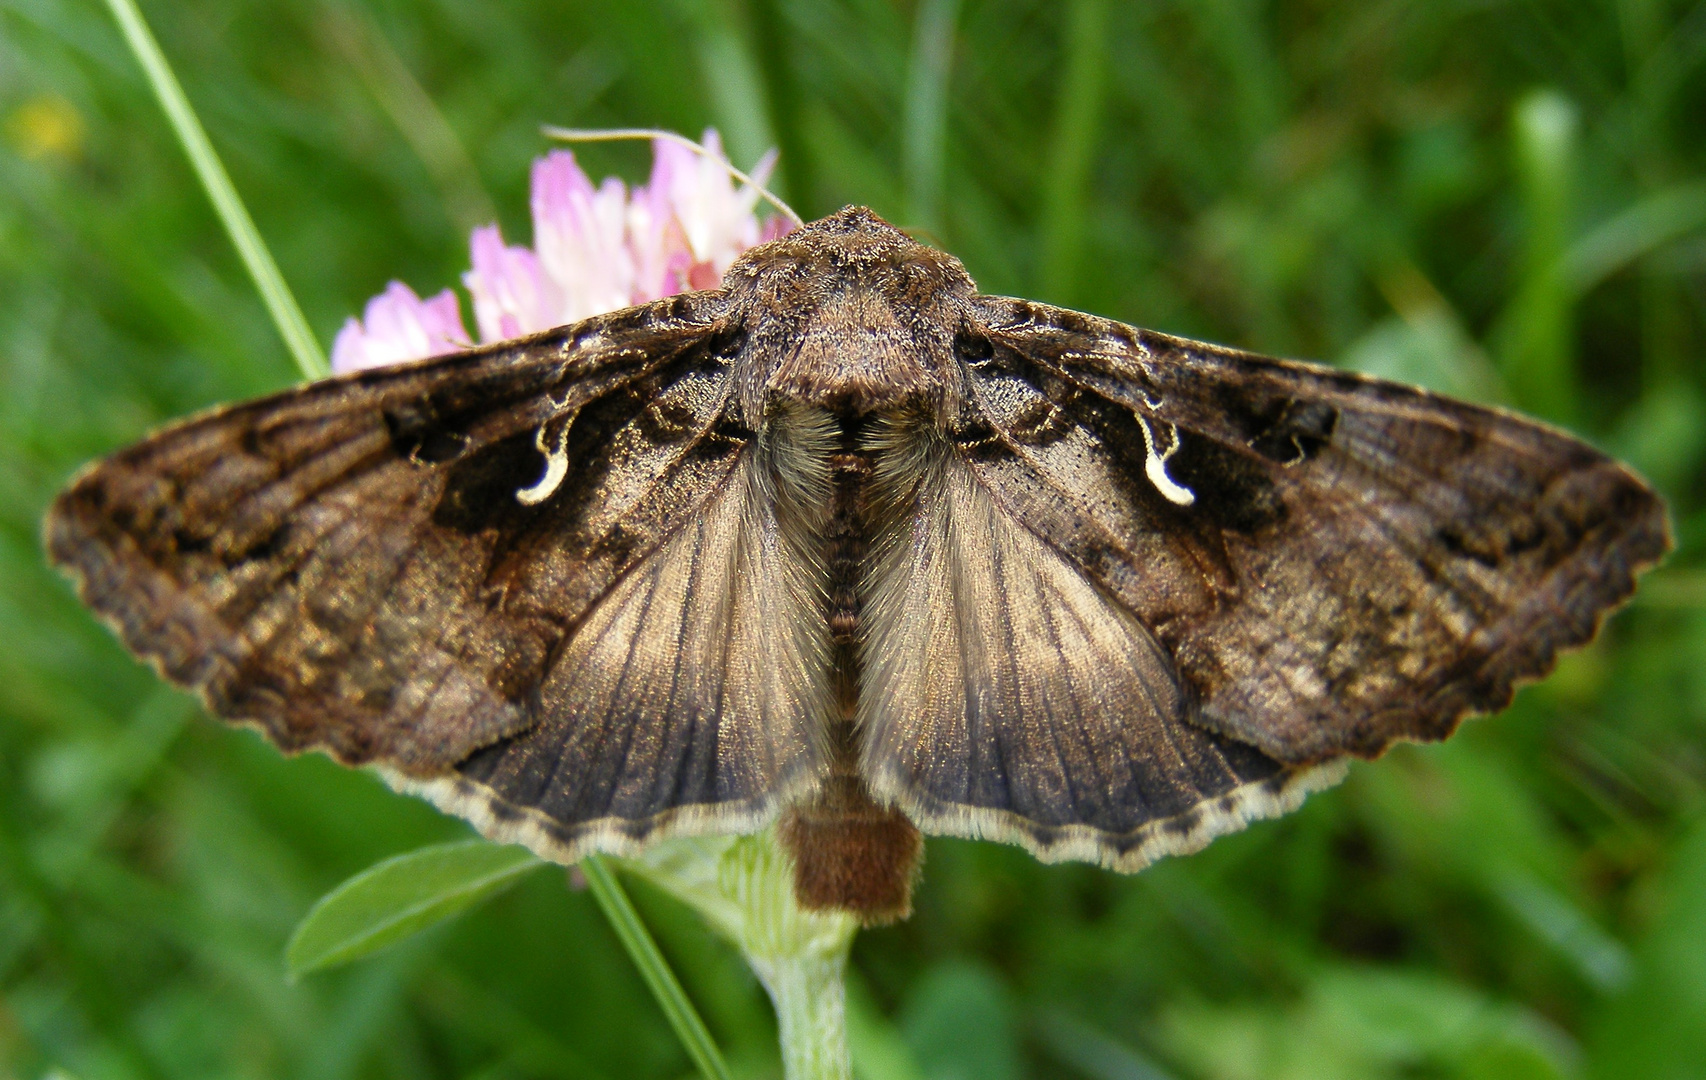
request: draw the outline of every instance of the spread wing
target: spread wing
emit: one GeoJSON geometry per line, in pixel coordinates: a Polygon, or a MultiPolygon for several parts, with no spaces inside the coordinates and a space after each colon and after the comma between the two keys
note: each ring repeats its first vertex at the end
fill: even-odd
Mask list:
{"type": "Polygon", "coordinates": [[[893,515],[879,532],[865,581],[859,726],[865,735],[862,771],[878,800],[898,804],[923,831],[1018,842],[1045,860],[1084,859],[1131,871],[1164,854],[1188,852],[1252,819],[1292,809],[1308,791],[1338,779],[1339,767],[1289,769],[1255,749],[1187,723],[1191,699],[1163,645],[1133,615],[1048,541],[1042,531],[1000,501],[1006,493],[979,475],[976,457],[923,429],[895,428],[880,435],[878,499],[893,515]]]}
{"type": "Polygon", "coordinates": [[[979,297],[978,320],[957,341],[965,376],[958,423],[942,438],[896,428],[884,434],[892,521],[885,525],[867,580],[862,766],[875,793],[900,805],[926,830],[1017,841],[1045,858],[1082,858],[1128,870],[1295,805],[1306,791],[1342,776],[1343,755],[1374,756],[1396,739],[1443,739],[1467,713],[1502,708],[1519,682],[1546,674],[1560,649],[1582,644],[1670,543],[1662,502],[1626,469],[1570,436],[1517,417],[1358,376],[1219,349],[1023,301],[979,297]]]}
{"type": "Polygon", "coordinates": [[[1245,354],[1022,301],[981,300],[984,339],[970,368],[973,394],[991,430],[969,466],[995,499],[1148,629],[1170,660],[1193,723],[1291,763],[1377,754],[1396,739],[1444,739],[1466,714],[1502,709],[1519,683],[1546,675],[1560,650],[1588,642],[1606,611],[1632,594],[1637,574],[1669,550],[1668,527],[1662,501],[1630,471],[1577,439],[1527,419],[1344,372],[1245,354]]]}
{"type": "Polygon", "coordinates": [[[198,691],[216,715],[256,726],[285,750],[322,749],[345,763],[373,763],[496,835],[562,858],[588,843],[615,844],[666,823],[763,814],[781,791],[816,769],[811,688],[822,681],[810,639],[758,635],[753,626],[810,600],[809,572],[795,567],[793,551],[763,543],[753,492],[760,454],[728,402],[730,381],[718,331],[720,293],[679,297],[483,350],[338,378],[189,420],[87,469],[55,502],[45,526],[49,555],[77,578],[82,597],[168,679],[198,691]]]}

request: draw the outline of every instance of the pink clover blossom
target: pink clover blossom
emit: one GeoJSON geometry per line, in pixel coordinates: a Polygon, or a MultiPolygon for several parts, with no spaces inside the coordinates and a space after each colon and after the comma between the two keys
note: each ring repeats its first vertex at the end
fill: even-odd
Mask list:
{"type": "MultiPolygon", "coordinates": [[[[756,214],[757,188],[733,183],[717,132],[708,128],[702,140],[710,158],[663,139],[653,143],[654,163],[648,182],[631,190],[614,177],[595,187],[568,150],[555,150],[534,162],[531,179],[534,247],[506,245],[496,224],[477,228],[471,236],[471,269],[464,274],[481,343],[511,339],[683,291],[715,287],[734,260],[749,247],[787,233],[791,223],[778,217],[761,224],[756,214]]],[[[393,282],[368,304],[361,320],[350,319],[339,333],[331,358],[334,373],[438,355],[471,347],[455,294],[448,289],[423,302],[401,282],[393,282]]],[[[776,163],[773,150],[754,169],[753,178],[762,185],[776,163]]]]}

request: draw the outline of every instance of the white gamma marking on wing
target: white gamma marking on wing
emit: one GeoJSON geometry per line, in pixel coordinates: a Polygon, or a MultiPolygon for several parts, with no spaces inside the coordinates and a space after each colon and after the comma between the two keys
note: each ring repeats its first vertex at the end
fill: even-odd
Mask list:
{"type": "Polygon", "coordinates": [[[549,448],[546,444],[547,432],[551,425],[547,422],[539,427],[535,440],[536,447],[546,460],[545,473],[536,484],[516,491],[516,498],[521,504],[530,506],[538,504],[551,496],[566,476],[568,465],[566,450],[567,424],[560,425],[554,445],[549,448]]]}
{"type": "Polygon", "coordinates": [[[1188,506],[1194,504],[1195,496],[1191,490],[1174,482],[1166,472],[1165,463],[1179,449],[1180,441],[1176,426],[1168,424],[1170,443],[1164,451],[1158,452],[1149,418],[1140,413],[1134,413],[1142,428],[1146,446],[1146,461],[1145,472],[1148,479],[1163,496],[1177,505],[1188,506]]]}

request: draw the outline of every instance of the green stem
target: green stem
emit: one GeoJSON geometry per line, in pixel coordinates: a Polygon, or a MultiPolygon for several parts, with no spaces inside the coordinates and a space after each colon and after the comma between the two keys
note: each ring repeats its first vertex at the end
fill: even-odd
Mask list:
{"type": "Polygon", "coordinates": [[[701,1073],[711,1080],[729,1080],[730,1073],[707,1029],[627,896],[600,856],[588,856],[580,864],[594,896],[701,1073]]]}
{"type": "Polygon", "coordinates": [[[238,194],[134,0],[106,0],[130,48],[136,56],[210,200],[245,265],[299,369],[309,379],[324,378],[330,371],[324,354],[238,194]]]}
{"type": "Polygon", "coordinates": [[[845,967],[851,938],[848,934],[841,949],[825,955],[766,957],[746,953],[747,959],[768,992],[776,1009],[785,1080],[850,1080],[851,1071],[846,1032],[845,1001],[845,967]]]}

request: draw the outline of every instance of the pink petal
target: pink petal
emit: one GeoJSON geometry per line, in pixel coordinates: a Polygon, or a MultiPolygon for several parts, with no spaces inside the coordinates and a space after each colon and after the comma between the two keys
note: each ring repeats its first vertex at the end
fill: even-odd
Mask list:
{"type": "MultiPolygon", "coordinates": [[[[669,194],[672,210],[680,223],[695,263],[711,263],[719,277],[741,252],[759,242],[760,228],[754,209],[758,196],[755,188],[743,186],[738,190],[726,167],[727,160],[716,130],[707,128],[702,139],[709,156],[694,155],[680,146],[675,149],[692,160],[671,164],[669,194]]],[[[766,176],[774,161],[763,166],[766,176]]]]}
{"type": "Polygon", "coordinates": [[[335,338],[330,360],[332,374],[339,374],[369,366],[365,361],[365,332],[358,319],[349,317],[335,338]]]}
{"type": "Polygon", "coordinates": [[[548,297],[548,285],[541,271],[538,258],[527,247],[505,247],[497,225],[474,229],[471,238],[471,270],[463,275],[464,283],[472,296],[476,321],[483,342],[506,340],[560,325],[548,297]]]}
{"type": "Polygon", "coordinates": [[[423,302],[407,285],[393,280],[382,293],[368,301],[361,321],[349,318],[334,342],[331,362],[332,372],[339,373],[445,354],[467,348],[470,343],[455,295],[448,289],[423,302]]]}
{"type": "Polygon", "coordinates": [[[635,279],[631,299],[632,303],[642,303],[681,291],[682,285],[673,280],[672,265],[683,259],[690,259],[684,238],[675,219],[669,196],[674,174],[692,154],[686,149],[668,141],[658,140],[653,142],[654,162],[648,183],[634,190],[628,208],[628,238],[635,269],[635,279]]]}
{"type": "MultiPolygon", "coordinates": [[[[766,151],[748,174],[758,187],[762,187],[767,184],[779,159],[779,150],[773,147],[766,151]]],[[[753,195],[756,204],[757,194],[755,189],[753,195]]]]}
{"type": "Polygon", "coordinates": [[[688,289],[703,290],[716,288],[720,281],[722,276],[713,264],[706,262],[692,264],[687,270],[685,277],[688,289]]]}
{"type": "Polygon", "coordinates": [[[570,152],[558,150],[535,162],[532,177],[532,204],[538,260],[550,287],[556,322],[567,323],[627,306],[634,290],[635,261],[627,243],[627,190],[620,180],[611,177],[596,191],[570,152]]]}
{"type": "Polygon", "coordinates": [[[432,351],[428,355],[433,356],[471,348],[472,340],[463,323],[459,301],[455,293],[448,288],[422,302],[419,311],[420,322],[432,345],[432,351]]]}
{"type": "MultiPolygon", "coordinates": [[[[714,287],[740,253],[765,238],[754,210],[758,196],[756,188],[736,185],[728,173],[719,137],[715,129],[706,129],[703,143],[711,156],[702,156],[673,141],[654,140],[654,166],[647,184],[635,190],[629,208],[629,240],[636,267],[633,302],[641,302],[686,289],[714,287]]],[[[761,184],[775,166],[773,151],[760,161],[753,178],[761,184]]]]}

